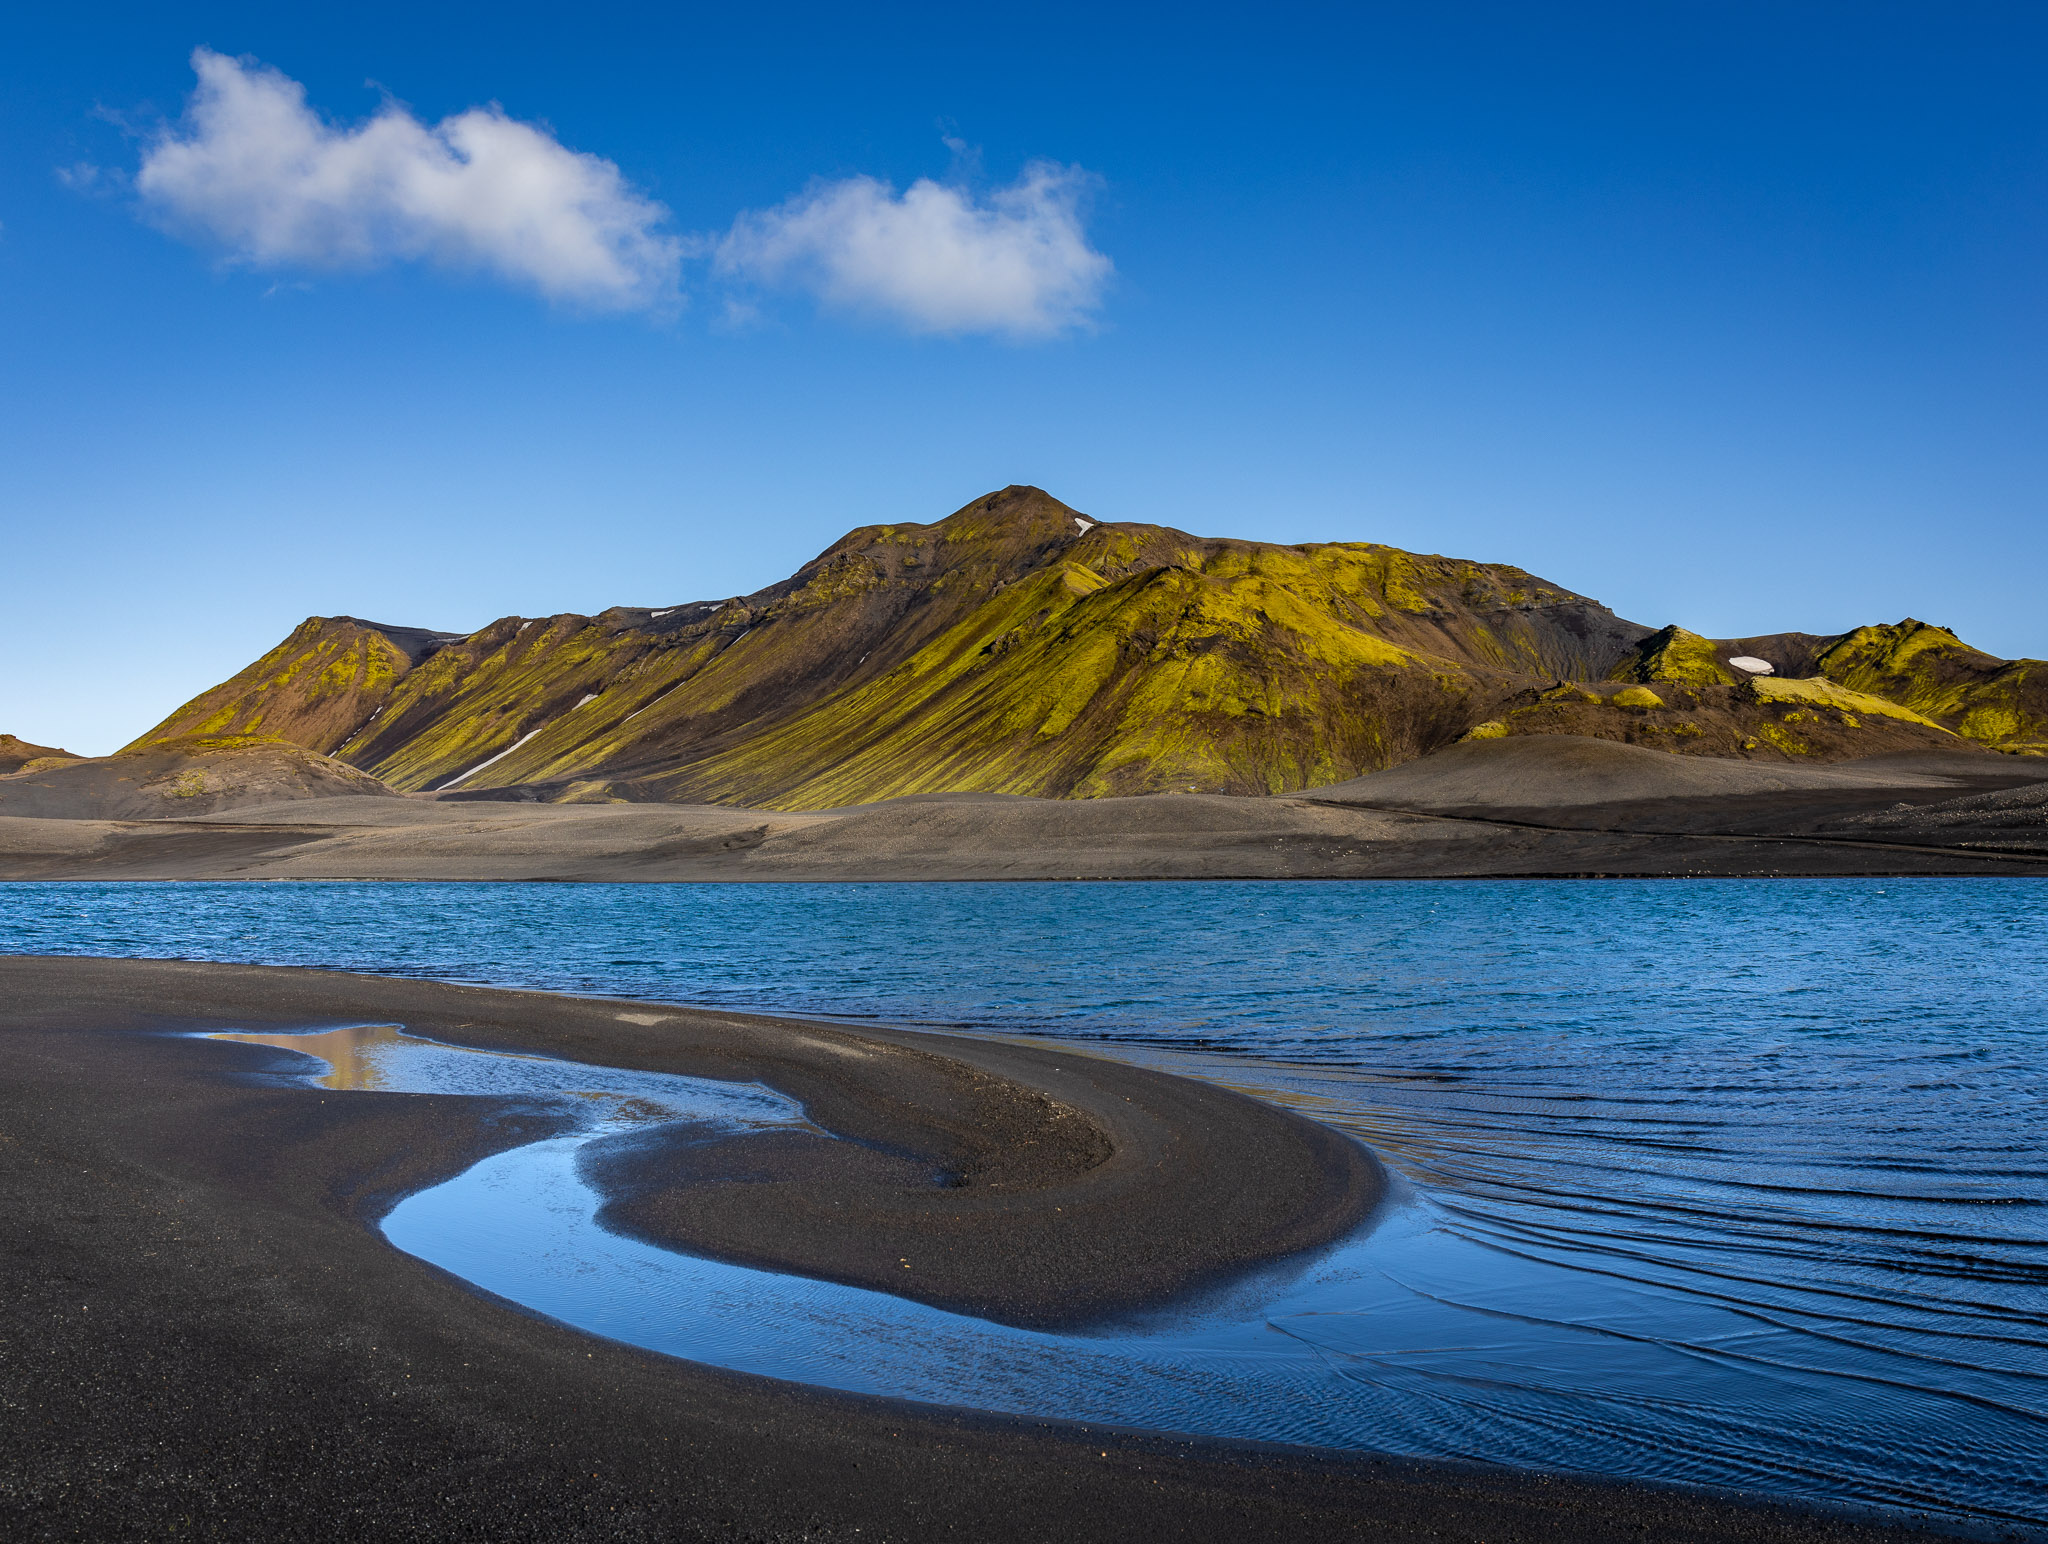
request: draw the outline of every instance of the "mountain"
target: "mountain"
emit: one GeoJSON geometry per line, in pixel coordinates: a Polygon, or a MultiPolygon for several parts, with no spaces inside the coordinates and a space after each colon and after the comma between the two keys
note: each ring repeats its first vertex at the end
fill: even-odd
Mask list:
{"type": "Polygon", "coordinates": [[[108,757],[36,762],[0,779],[0,816],[114,820],[184,819],[271,802],[367,795],[395,798],[394,791],[360,770],[282,739],[260,736],[170,738],[108,757]]]}
{"type": "Polygon", "coordinates": [[[1611,673],[1617,680],[1682,682],[1698,685],[1738,685],[1752,678],[1728,662],[1735,658],[1761,658],[1774,665],[1774,678],[1816,678],[1910,711],[1923,720],[1980,744],[2013,751],[2048,750],[2048,663],[2034,660],[2005,661],[1968,646],[1947,630],[1909,618],[1897,624],[1866,626],[1835,636],[1789,633],[1746,639],[1710,640],[1674,626],[1641,640],[1611,673]]]}
{"type": "Polygon", "coordinates": [[[192,700],[125,750],[192,736],[269,735],[325,753],[337,750],[365,720],[383,707],[399,679],[438,649],[464,636],[385,626],[344,616],[306,619],[288,638],[228,681],[192,700]]]}
{"type": "Polygon", "coordinates": [[[1619,682],[1560,682],[1546,689],[1526,688],[1501,715],[1469,730],[1467,740],[1517,735],[1571,736],[1608,740],[1696,757],[1826,762],[1909,752],[1979,752],[1979,747],[1926,716],[1889,700],[1850,690],[1824,678],[1763,677],[1723,683],[1704,678],[1696,667],[1681,664],[1674,675],[1619,682]]]}
{"type": "Polygon", "coordinates": [[[1816,673],[1844,685],[1914,708],[1961,734],[1987,744],[2048,748],[2048,662],[2032,660],[2005,661],[1968,646],[1947,629],[1910,619],[1897,624],[1860,627],[1831,641],[1816,661],[1816,673]]]}
{"type": "Polygon", "coordinates": [[[11,734],[0,734],[0,775],[12,774],[38,761],[53,760],[78,760],[69,752],[58,748],[39,745],[25,741],[11,734]]]}
{"type": "Polygon", "coordinates": [[[1188,789],[1262,795],[1333,783],[1429,754],[1468,734],[1570,733],[1735,756],[1831,757],[2048,736],[2039,683],[2048,667],[2012,666],[1954,645],[1794,634],[1719,642],[1626,622],[1596,602],[1515,568],[1350,542],[1293,546],[1196,537],[1164,526],[1095,520],[1032,487],[1009,487],[936,522],[860,527],[783,582],[746,597],[498,622],[467,636],[315,617],[248,669],[178,710],[129,749],[189,736],[275,735],[360,768],[398,789],[554,800],[694,801],[811,809],[942,790],[1080,797],[1188,789]],[[1726,663],[1751,647],[1776,649],[1791,670],[1835,656],[1853,697],[1786,697],[1726,663]],[[1880,696],[1866,684],[1888,670],[1928,705],[1880,696]]]}

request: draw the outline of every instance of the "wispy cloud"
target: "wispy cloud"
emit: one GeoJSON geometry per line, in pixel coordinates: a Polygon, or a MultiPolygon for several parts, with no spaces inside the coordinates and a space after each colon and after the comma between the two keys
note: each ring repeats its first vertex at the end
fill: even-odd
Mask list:
{"type": "Polygon", "coordinates": [[[406,259],[488,271],[560,301],[613,310],[664,309],[679,299],[680,242],[661,231],[669,211],[634,191],[613,162],[566,148],[547,130],[511,119],[496,105],[458,113],[430,127],[393,102],[356,128],[331,126],[308,107],[303,86],[273,69],[199,48],[191,58],[200,81],[184,117],[149,144],[134,183],[146,206],[165,226],[221,243],[235,259],[257,267],[348,268],[406,259]]]}
{"type": "Polygon", "coordinates": [[[884,316],[923,333],[1043,336],[1085,324],[1099,306],[1112,270],[1111,260],[1089,244],[1081,217],[1082,202],[1095,180],[1081,169],[1043,161],[1030,164],[1016,183],[978,199],[966,189],[922,178],[899,195],[890,184],[866,176],[819,184],[773,209],[743,213],[715,249],[715,268],[725,277],[808,290],[832,307],[884,316]]]}

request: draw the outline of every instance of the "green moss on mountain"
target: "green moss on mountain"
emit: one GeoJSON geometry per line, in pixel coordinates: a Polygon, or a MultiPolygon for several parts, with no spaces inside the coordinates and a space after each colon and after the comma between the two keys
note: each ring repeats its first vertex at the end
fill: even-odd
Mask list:
{"type": "Polygon", "coordinates": [[[1835,682],[1908,707],[1970,739],[1996,747],[2019,747],[2048,740],[2048,662],[2033,660],[2005,661],[1970,647],[1946,629],[1909,618],[1898,624],[1861,627],[1841,637],[1819,657],[1818,673],[1835,682]]]}
{"type": "Polygon", "coordinates": [[[420,655],[442,637],[415,629],[385,628],[353,618],[308,618],[282,643],[228,681],[188,703],[124,749],[136,750],[195,735],[270,735],[325,754],[338,750],[359,725],[381,708],[420,655]]]}
{"type": "Polygon", "coordinates": [[[1495,735],[1565,735],[1617,741],[1678,754],[1754,760],[1839,760],[1899,752],[1977,750],[1915,712],[1824,680],[1760,678],[1731,684],[1666,682],[1655,692],[1640,684],[1565,684],[1545,691],[1527,690],[1491,728],[1495,735]]]}
{"type": "MultiPolygon", "coordinates": [[[[1584,720],[1587,732],[1680,750],[1747,744],[1752,754],[1848,755],[1948,737],[1882,713],[1759,699],[1725,665],[1723,646],[1673,626],[1656,634],[1523,570],[1360,543],[1285,545],[1205,538],[1153,524],[1092,521],[1035,488],[1006,488],[931,524],[901,521],[855,529],[787,580],[745,597],[537,619],[508,617],[463,638],[312,618],[266,658],[175,714],[151,735],[267,733],[326,750],[402,789],[589,800],[629,797],[804,808],[955,789],[1083,797],[1178,789],[1270,794],[1341,781],[1479,734],[1584,720]]],[[[1787,633],[1758,641],[1802,662],[1833,641],[1787,633]]],[[[1981,690],[1965,707],[1989,725],[2003,699],[1981,690]]],[[[2024,711],[1997,724],[2033,733],[2024,711]]]]}
{"type": "Polygon", "coordinates": [[[1517,570],[1348,543],[1293,547],[1200,538],[1149,524],[1089,523],[1039,490],[1016,487],[974,502],[938,524],[899,523],[856,529],[789,580],[749,597],[649,611],[503,620],[377,676],[354,667],[377,640],[316,619],[244,674],[172,717],[167,730],[289,726],[401,788],[456,788],[465,793],[537,783],[565,797],[714,798],[742,803],[849,802],[949,787],[1089,795],[1169,786],[1267,792],[1344,778],[1446,744],[1528,671],[1601,672],[1643,632],[1587,600],[1517,570]],[[355,720],[338,731],[342,691],[355,720]]]}
{"type": "Polygon", "coordinates": [[[1408,653],[1295,593],[1280,578],[1314,579],[1231,553],[1222,578],[1192,567],[1130,568],[1113,582],[1066,563],[1006,587],[884,676],[833,696],[762,735],[636,789],[648,794],[802,807],[856,802],[881,787],[894,794],[960,789],[1085,796],[1185,787],[1264,793],[1340,779],[1444,743],[1464,727],[1455,708],[1483,688],[1470,671],[1408,653]],[[1425,703],[1402,700],[1420,684],[1425,703]]]}
{"type": "Polygon", "coordinates": [[[1672,624],[1642,640],[1611,672],[1612,679],[1636,682],[1677,682],[1696,685],[1733,685],[1738,675],[1726,665],[1713,641],[1672,624]]]}
{"type": "Polygon", "coordinates": [[[1880,697],[1850,689],[1824,678],[1790,679],[1765,677],[1750,682],[1751,694],[1762,702],[1830,710],[1846,718],[1853,728],[1858,717],[1881,717],[1916,724],[1947,734],[1946,728],[1914,710],[1880,697]]]}

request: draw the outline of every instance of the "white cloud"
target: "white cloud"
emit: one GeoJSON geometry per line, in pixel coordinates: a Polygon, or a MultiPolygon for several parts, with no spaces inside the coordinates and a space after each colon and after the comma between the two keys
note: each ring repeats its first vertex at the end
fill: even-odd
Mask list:
{"type": "MultiPolygon", "coordinates": [[[[566,148],[547,129],[513,120],[496,106],[469,109],[429,126],[394,102],[355,127],[333,125],[308,107],[304,86],[274,69],[200,48],[191,57],[199,82],[183,118],[150,140],[132,184],[153,219],[181,235],[220,243],[235,261],[265,269],[366,267],[401,259],[490,272],[555,299],[603,309],[669,309],[680,303],[683,255],[707,256],[727,280],[807,290],[832,307],[880,315],[921,333],[1043,336],[1086,324],[1100,304],[1113,264],[1088,243],[1080,211],[1095,179],[1079,168],[1034,161],[1015,183],[979,197],[959,185],[922,178],[903,192],[870,176],[820,183],[772,209],[744,212],[724,236],[688,244],[662,231],[670,212],[629,187],[614,162],[566,148]]],[[[98,169],[84,164],[57,173],[75,191],[115,186],[98,169]]],[[[727,299],[727,323],[740,326],[751,309],[743,294],[727,299]]],[[[969,171],[974,158],[962,142],[947,140],[969,171]]]]}
{"type": "Polygon", "coordinates": [[[191,59],[200,80],[184,119],[150,144],[134,183],[147,205],[166,226],[222,242],[237,259],[258,267],[361,267],[395,259],[426,260],[457,268],[488,270],[555,299],[607,309],[662,309],[677,301],[681,245],[658,230],[669,212],[630,189],[614,163],[566,148],[547,131],[509,118],[499,107],[472,108],[429,127],[393,103],[356,128],[335,128],[308,109],[303,86],[275,70],[199,48],[191,59]]]}
{"type": "Polygon", "coordinates": [[[1094,179],[1078,168],[1036,161],[1013,184],[980,201],[964,190],[921,178],[899,196],[891,185],[866,176],[820,184],[773,209],[743,213],[715,249],[715,267],[727,276],[809,289],[831,306],[886,315],[920,332],[1045,335],[1083,324],[1099,303],[1113,264],[1087,243],[1079,206],[1094,179]]]}

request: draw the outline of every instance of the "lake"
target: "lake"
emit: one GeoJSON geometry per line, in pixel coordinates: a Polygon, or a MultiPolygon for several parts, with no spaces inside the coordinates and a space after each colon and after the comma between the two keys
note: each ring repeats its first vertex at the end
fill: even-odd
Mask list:
{"type": "MultiPolygon", "coordinates": [[[[385,1226],[394,1243],[573,1324],[720,1365],[839,1387],[1033,1414],[1704,1484],[2025,1524],[2048,1523],[2048,926],[2048,885],[1992,880],[579,886],[314,884],[0,885],[0,951],[161,956],[317,966],[1049,1040],[1250,1090],[1357,1134],[1398,1174],[1397,1195],[1359,1236],[1202,1305],[1085,1335],[1039,1336],[830,1286],[689,1260],[617,1239],[590,1224],[570,1141],[524,1148],[402,1203],[385,1226]]],[[[471,1062],[428,1047],[385,1047],[431,1088],[471,1062]]]]}

